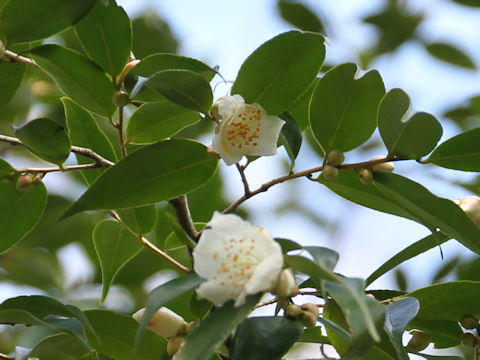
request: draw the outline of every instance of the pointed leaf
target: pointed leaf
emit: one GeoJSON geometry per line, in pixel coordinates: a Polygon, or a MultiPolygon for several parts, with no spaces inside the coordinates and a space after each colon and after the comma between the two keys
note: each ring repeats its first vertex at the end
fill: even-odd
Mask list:
{"type": "Polygon", "coordinates": [[[123,228],[118,222],[111,220],[104,220],[97,224],[94,229],[93,236],[93,243],[100,263],[102,274],[102,296],[101,301],[104,301],[108,293],[110,287],[117,274],[126,264],[130,260],[141,251],[143,247],[139,239],[123,228]]]}
{"type": "MultiPolygon", "coordinates": [[[[89,148],[108,160],[115,161],[116,157],[112,145],[107,137],[99,127],[95,119],[92,114],[68,98],[62,96],[61,100],[65,110],[65,116],[70,140],[73,145],[89,148]]],[[[90,185],[106,168],[99,168],[81,171],[88,185],[90,185]]],[[[93,159],[77,154],[75,154],[79,164],[85,164],[92,163],[93,159]]]]}
{"type": "Polygon", "coordinates": [[[320,32],[320,33],[324,32],[324,27],[321,21],[314,12],[302,3],[297,2],[289,0],[279,0],[277,4],[281,15],[284,20],[301,30],[305,31],[320,32]]]}
{"type": "Polygon", "coordinates": [[[410,108],[410,100],[407,94],[401,89],[393,89],[385,95],[380,104],[378,112],[378,124],[381,136],[389,152],[389,156],[395,156],[416,159],[426,155],[434,149],[442,134],[443,130],[440,124],[436,118],[430,114],[422,112],[411,113],[410,108]]]}
{"type": "Polygon", "coordinates": [[[217,165],[217,161],[209,157],[205,146],[196,142],[188,140],[169,140],[147,146],[130,154],[102,174],[82,196],[78,201],[71,206],[63,216],[64,218],[84,210],[101,209],[115,209],[140,206],[150,204],[180,196],[192,190],[205,183],[215,172],[217,165]]]}
{"type": "Polygon", "coordinates": [[[385,91],[382,79],[377,71],[370,71],[360,77],[357,66],[352,63],[346,63],[337,66],[328,71],[319,82],[312,95],[309,114],[311,128],[315,137],[326,154],[332,150],[347,151],[359,146],[369,139],[376,127],[376,118],[378,105],[385,91]]]}
{"type": "Polygon", "coordinates": [[[427,161],[446,168],[467,171],[480,171],[480,128],[476,128],[460,134],[446,141],[438,146],[433,152],[427,160],[427,161]]]}
{"type": "Polygon", "coordinates": [[[244,305],[237,307],[233,306],[233,301],[229,301],[220,308],[210,314],[187,335],[185,345],[181,348],[180,352],[175,355],[175,360],[201,360],[208,359],[233,331],[241,321],[245,319],[253,310],[260,297],[258,294],[253,296],[248,296],[244,305]]]}
{"type": "Polygon", "coordinates": [[[315,246],[306,246],[302,248],[309,252],[312,256],[315,262],[323,267],[333,271],[337,263],[339,258],[339,254],[335,251],[331,249],[323,247],[315,246]]]}
{"type": "Polygon", "coordinates": [[[242,360],[246,359],[253,360],[276,360],[281,358],[295,343],[303,331],[303,324],[299,321],[283,317],[251,317],[243,321],[237,328],[233,342],[233,350],[231,356],[231,360],[242,360]]]}
{"type": "Polygon", "coordinates": [[[9,177],[14,175],[14,169],[9,163],[4,160],[0,158],[0,180],[5,179],[3,178],[9,177]]]}
{"type": "Polygon", "coordinates": [[[25,64],[17,62],[12,62],[0,61],[0,79],[3,79],[0,83],[0,107],[8,103],[10,99],[14,96],[22,80],[25,69],[25,64]]]}
{"type": "Polygon", "coordinates": [[[379,172],[375,174],[375,185],[387,196],[394,202],[408,211],[412,214],[424,225],[431,229],[438,229],[457,240],[470,249],[478,254],[480,253],[480,230],[475,224],[453,201],[437,197],[419,184],[396,174],[379,172]]]}
{"type": "Polygon", "coordinates": [[[186,109],[168,100],[152,103],[147,103],[138,108],[132,115],[128,123],[127,130],[127,141],[129,142],[142,144],[147,143],[151,143],[163,140],[174,135],[186,127],[197,123],[200,119],[198,112],[186,109]]]}
{"type": "Polygon", "coordinates": [[[153,229],[156,224],[157,220],[157,210],[154,204],[144,206],[126,209],[121,209],[117,211],[121,218],[124,223],[130,230],[139,235],[144,235],[149,233],[153,229]]]}
{"type": "Polygon", "coordinates": [[[156,73],[149,78],[143,85],[162,96],[183,107],[208,114],[213,101],[213,96],[211,88],[207,80],[200,75],[190,70],[176,70],[163,70],[156,73]]]}
{"type": "Polygon", "coordinates": [[[44,160],[55,164],[60,165],[66,160],[70,153],[70,142],[66,130],[56,122],[47,118],[39,118],[29,122],[22,127],[14,130],[15,134],[32,153],[44,160]]]}
{"type": "Polygon", "coordinates": [[[41,68],[53,78],[61,90],[69,97],[80,105],[89,110],[104,116],[111,116],[115,110],[115,106],[111,100],[116,91],[114,85],[104,72],[95,64],[82,55],[72,50],[57,45],[49,44],[30,50],[31,55],[41,68]]]}
{"type": "Polygon", "coordinates": [[[34,184],[31,188],[26,191],[20,191],[16,189],[16,180],[8,182],[0,181],[0,227],[1,231],[0,242],[0,254],[6,251],[30,231],[34,226],[42,215],[46,202],[46,191],[45,186],[41,182],[34,184]]]}
{"type": "Polygon", "coordinates": [[[27,42],[48,37],[57,33],[67,28],[79,20],[91,9],[96,0],[43,0],[39,2],[35,0],[16,0],[6,2],[3,10],[0,14],[0,33],[6,36],[9,44],[20,42],[27,42]]]}
{"type": "Polygon", "coordinates": [[[60,333],[58,334],[52,335],[42,339],[39,343],[36,344],[29,356],[29,357],[34,358],[54,360],[76,360],[81,359],[88,355],[89,351],[85,347],[83,343],[76,338],[65,333],[60,333]]]}
{"type": "Polygon", "coordinates": [[[295,160],[299,153],[302,142],[302,135],[301,131],[299,127],[293,118],[287,113],[283,113],[280,117],[285,121],[285,123],[281,130],[279,141],[285,148],[289,157],[291,164],[290,171],[293,171],[295,160]]]}
{"type": "Polygon", "coordinates": [[[110,0],[106,3],[99,1],[85,17],[75,25],[75,30],[83,46],[90,58],[98,64],[101,68],[114,77],[120,73],[127,62],[131,49],[132,33],[130,20],[123,8],[117,5],[114,0],[110,0]]]}
{"type": "Polygon", "coordinates": [[[322,265],[304,257],[296,255],[286,255],[285,258],[285,262],[287,266],[304,273],[309,275],[316,280],[325,280],[340,281],[340,277],[332,272],[331,270],[324,267],[322,265]]]}
{"type": "Polygon", "coordinates": [[[270,114],[277,115],[286,110],[303,92],[315,78],[323,63],[325,55],[324,37],[320,34],[310,33],[303,33],[296,31],[291,31],[279,35],[263,44],[250,55],[242,65],[238,74],[231,92],[242,95],[247,103],[258,103],[270,114]]]}
{"type": "Polygon", "coordinates": [[[426,50],[433,56],[438,59],[454,65],[468,69],[475,70],[476,66],[469,56],[467,56],[464,52],[460,50],[456,47],[450,44],[437,42],[425,45],[426,50]]]}

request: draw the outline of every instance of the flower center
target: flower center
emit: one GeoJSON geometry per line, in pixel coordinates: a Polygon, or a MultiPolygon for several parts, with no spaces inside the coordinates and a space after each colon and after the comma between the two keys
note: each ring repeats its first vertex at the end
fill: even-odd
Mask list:
{"type": "Polygon", "coordinates": [[[226,139],[230,146],[240,149],[244,146],[257,146],[258,142],[255,141],[261,136],[259,134],[261,125],[262,111],[251,106],[246,106],[243,112],[238,113],[234,113],[233,117],[224,125],[226,128],[226,139]]]}

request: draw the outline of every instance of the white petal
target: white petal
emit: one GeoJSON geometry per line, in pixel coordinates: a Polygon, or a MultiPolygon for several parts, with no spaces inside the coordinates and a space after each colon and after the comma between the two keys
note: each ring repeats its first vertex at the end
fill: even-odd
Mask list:
{"type": "Polygon", "coordinates": [[[245,103],[243,98],[242,96],[237,94],[232,96],[227,96],[218,101],[218,112],[222,119],[226,120],[235,112],[237,107],[245,103]]]}
{"type": "Polygon", "coordinates": [[[250,280],[246,283],[245,287],[247,294],[254,294],[259,292],[268,291],[272,289],[275,285],[277,281],[283,266],[283,256],[280,248],[278,252],[274,252],[268,257],[261,262],[256,268],[250,280]]]}

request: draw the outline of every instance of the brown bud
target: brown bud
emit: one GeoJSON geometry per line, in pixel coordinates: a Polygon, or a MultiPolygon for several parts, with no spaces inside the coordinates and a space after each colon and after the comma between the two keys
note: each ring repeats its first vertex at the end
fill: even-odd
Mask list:
{"type": "Polygon", "coordinates": [[[421,332],[415,331],[414,333],[413,331],[413,336],[408,343],[406,347],[409,351],[414,352],[418,352],[423,350],[428,347],[428,346],[430,342],[430,338],[428,334],[421,332]]]}
{"type": "Polygon", "coordinates": [[[373,179],[373,174],[371,170],[369,169],[363,168],[365,169],[362,169],[358,172],[360,180],[363,184],[369,184],[373,179]]]}
{"type": "Polygon", "coordinates": [[[327,164],[323,168],[323,174],[326,180],[333,180],[337,178],[339,174],[339,170],[335,167],[327,164]]]}
{"type": "Polygon", "coordinates": [[[326,157],[326,163],[332,165],[332,166],[336,166],[340,165],[344,162],[345,158],[344,153],[338,150],[333,150],[329,152],[326,157]]]}
{"type": "Polygon", "coordinates": [[[467,332],[463,334],[460,340],[463,346],[475,346],[477,343],[478,338],[472,333],[468,332],[467,332]]]}
{"type": "Polygon", "coordinates": [[[130,99],[127,93],[123,91],[118,91],[113,95],[112,100],[115,105],[119,107],[123,107],[129,104],[130,103],[130,99]]]}
{"type": "Polygon", "coordinates": [[[304,312],[302,317],[301,319],[304,325],[308,328],[314,327],[316,324],[319,315],[319,311],[318,306],[312,303],[307,303],[303,305],[302,304],[301,308],[304,312]]]}
{"type": "Polygon", "coordinates": [[[36,176],[32,174],[26,174],[19,177],[16,184],[16,188],[18,191],[25,192],[29,190],[34,185],[38,182],[38,180],[36,176]]]}
{"type": "Polygon", "coordinates": [[[466,315],[461,318],[460,323],[461,326],[466,329],[475,329],[479,324],[478,319],[475,317],[471,315],[466,315]]]}
{"type": "Polygon", "coordinates": [[[291,318],[298,319],[302,316],[304,312],[299,305],[291,304],[286,308],[285,313],[286,316],[291,318]]]}

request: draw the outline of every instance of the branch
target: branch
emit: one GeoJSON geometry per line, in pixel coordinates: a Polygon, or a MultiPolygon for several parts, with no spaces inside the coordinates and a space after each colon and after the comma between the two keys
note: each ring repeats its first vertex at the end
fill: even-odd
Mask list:
{"type": "Polygon", "coordinates": [[[111,210],[110,213],[119,223],[126,230],[136,237],[140,239],[140,240],[145,246],[149,248],[169,262],[176,267],[182,271],[186,273],[191,273],[192,270],[186,267],[173,258],[165,252],[160,249],[143,236],[137,234],[128,228],[125,224],[120,217],[117,212],[111,210]]]}
{"type": "Polygon", "coordinates": [[[84,170],[98,168],[104,166],[96,162],[95,163],[85,164],[66,166],[54,168],[34,168],[14,169],[15,173],[41,173],[45,174],[45,173],[61,171],[84,170]]]}
{"type": "Polygon", "coordinates": [[[197,241],[200,235],[200,233],[196,231],[190,212],[186,195],[183,195],[179,197],[169,200],[169,203],[174,207],[179,223],[190,238],[191,238],[195,241],[197,241]]]}
{"type": "Polygon", "coordinates": [[[9,50],[4,50],[4,54],[13,60],[13,61],[23,63],[39,68],[38,64],[32,59],[22,56],[13,52],[9,50]]]}
{"type": "Polygon", "coordinates": [[[17,358],[9,356],[5,354],[0,353],[0,359],[9,360],[14,360],[17,358]]]}

